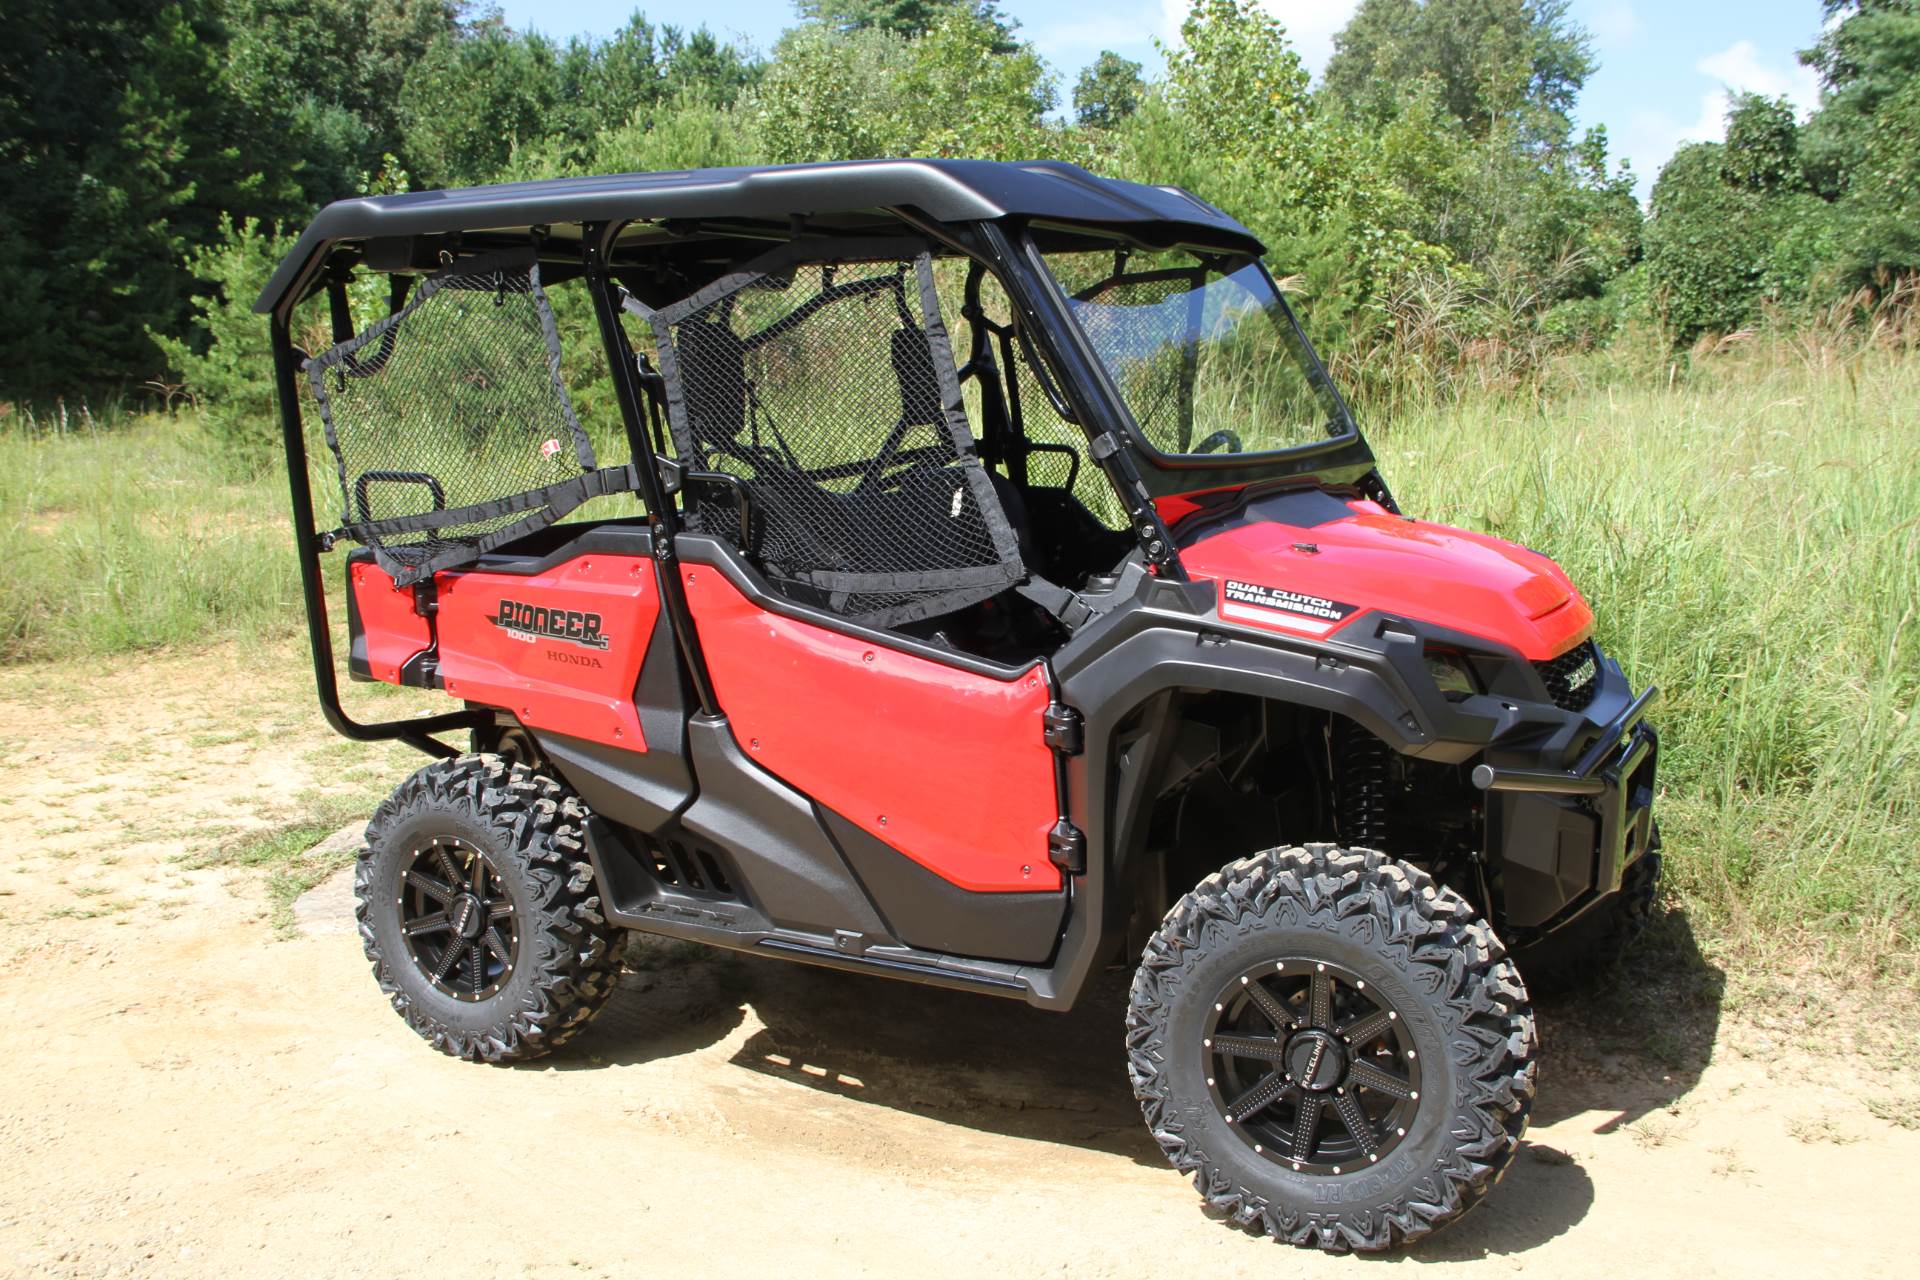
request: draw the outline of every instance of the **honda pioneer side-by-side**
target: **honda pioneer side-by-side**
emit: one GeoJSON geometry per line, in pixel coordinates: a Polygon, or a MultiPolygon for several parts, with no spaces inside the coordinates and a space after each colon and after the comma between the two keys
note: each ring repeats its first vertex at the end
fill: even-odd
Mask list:
{"type": "Polygon", "coordinates": [[[1152,1134],[1218,1219],[1329,1250],[1384,1248],[1420,1237],[1475,1205],[1513,1159],[1533,1101],[1537,1038],[1527,990],[1598,966],[1647,914],[1659,867],[1649,700],[1590,639],[1592,612],[1560,568],[1533,550],[1404,515],[1244,226],[1184,191],[1100,179],[1070,164],[877,161],[584,178],[341,201],[322,210],[266,287],[295,526],[321,708],[349,738],[402,740],[435,757],[375,811],[355,873],[359,930],[380,986],[413,1029],[446,1054],[495,1063],[544,1055],[579,1032],[613,991],[628,930],[1068,1009],[1108,965],[1134,966],[1129,1008],[1115,1039],[1152,1134]],[[352,720],[339,700],[327,592],[343,591],[352,677],[445,692],[445,711],[379,724],[352,720]],[[306,340],[310,300],[335,345],[306,340]]]}

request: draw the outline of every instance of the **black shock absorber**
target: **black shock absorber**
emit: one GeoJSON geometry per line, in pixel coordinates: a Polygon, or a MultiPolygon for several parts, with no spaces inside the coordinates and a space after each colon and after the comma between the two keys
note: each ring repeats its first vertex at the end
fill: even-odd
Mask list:
{"type": "Polygon", "coordinates": [[[1358,724],[1343,718],[1334,719],[1331,748],[1336,806],[1336,827],[1340,840],[1349,846],[1388,851],[1387,795],[1389,782],[1389,749],[1386,744],[1358,724]]]}

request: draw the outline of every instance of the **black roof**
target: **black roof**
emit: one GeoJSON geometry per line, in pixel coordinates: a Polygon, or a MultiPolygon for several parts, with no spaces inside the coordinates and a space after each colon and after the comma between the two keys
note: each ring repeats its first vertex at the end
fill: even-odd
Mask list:
{"type": "Polygon", "coordinates": [[[965,160],[872,160],[772,167],[740,167],[571,178],[349,199],[322,208],[270,280],[254,307],[263,314],[278,305],[332,243],[343,240],[485,231],[606,220],[820,216],[907,206],[943,223],[1016,217],[1117,226],[1147,223],[1178,224],[1212,240],[1258,251],[1259,243],[1240,223],[1183,190],[1100,178],[1075,165],[1058,162],[1000,162],[965,160]]]}

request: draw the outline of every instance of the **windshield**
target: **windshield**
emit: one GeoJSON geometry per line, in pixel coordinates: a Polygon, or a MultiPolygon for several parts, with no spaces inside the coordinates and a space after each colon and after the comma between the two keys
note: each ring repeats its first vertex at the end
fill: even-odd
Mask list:
{"type": "Polygon", "coordinates": [[[1267,454],[1354,436],[1353,423],[1271,280],[1255,260],[1244,255],[1202,256],[1186,250],[1159,252],[1124,249],[1053,253],[1043,255],[1088,339],[1123,396],[1148,445],[1164,456],[1267,454]]]}

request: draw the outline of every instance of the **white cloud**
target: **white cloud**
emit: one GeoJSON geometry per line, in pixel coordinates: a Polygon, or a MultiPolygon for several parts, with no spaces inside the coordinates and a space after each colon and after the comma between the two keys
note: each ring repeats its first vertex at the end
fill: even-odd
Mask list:
{"type": "Polygon", "coordinates": [[[1753,92],[1769,97],[1785,96],[1803,119],[1818,105],[1818,76],[1810,69],[1790,61],[1784,66],[1768,63],[1750,40],[1739,40],[1725,49],[1703,56],[1695,65],[1696,72],[1716,85],[1699,93],[1697,114],[1690,122],[1658,110],[1636,111],[1615,141],[1617,152],[1632,161],[1643,199],[1661,168],[1682,143],[1720,141],[1725,137],[1725,119],[1735,92],[1753,92]]]}
{"type": "MultiPolygon", "coordinates": [[[[1344,28],[1358,6],[1358,0],[1260,0],[1261,7],[1280,21],[1285,28],[1290,42],[1309,71],[1317,76],[1332,54],[1334,35],[1344,28]]],[[[1178,45],[1180,29],[1191,8],[1191,0],[1161,0],[1162,22],[1161,38],[1170,46],[1178,45]]]]}
{"type": "Polygon", "coordinates": [[[1766,65],[1751,41],[1741,40],[1725,49],[1702,58],[1695,66],[1698,71],[1720,82],[1725,89],[1737,92],[1753,92],[1769,97],[1786,96],[1804,118],[1818,103],[1819,81],[1814,70],[1795,61],[1783,69],[1766,65]]]}
{"type": "Polygon", "coordinates": [[[1632,5],[1623,0],[1607,4],[1592,12],[1586,24],[1601,48],[1616,48],[1631,43],[1642,30],[1641,20],[1632,5]]]}

